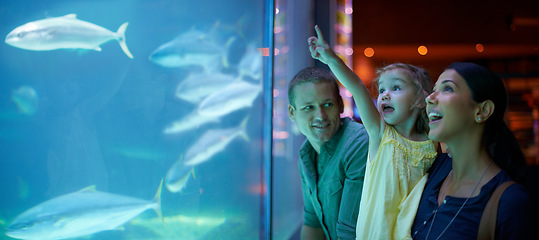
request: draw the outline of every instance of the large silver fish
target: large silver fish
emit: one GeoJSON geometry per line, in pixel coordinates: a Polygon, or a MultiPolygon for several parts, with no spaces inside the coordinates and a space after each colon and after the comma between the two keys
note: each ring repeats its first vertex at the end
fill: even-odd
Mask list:
{"type": "Polygon", "coordinates": [[[218,90],[222,89],[228,85],[240,79],[236,76],[217,72],[215,73],[208,73],[204,72],[202,73],[195,73],[191,74],[178,85],[175,94],[176,97],[192,103],[198,103],[204,99],[207,96],[218,90]]]}
{"type": "Polygon", "coordinates": [[[227,55],[227,48],[234,39],[230,39],[226,44],[217,42],[210,38],[208,34],[197,30],[191,30],[178,36],[172,40],[160,46],[149,55],[149,60],[163,67],[172,68],[199,66],[207,72],[214,72],[223,67],[224,66],[228,66],[227,55]]]}
{"type": "Polygon", "coordinates": [[[261,87],[260,84],[253,84],[246,81],[236,81],[217,91],[216,91],[205,98],[198,107],[198,110],[201,115],[211,117],[219,117],[240,109],[248,107],[251,107],[254,101],[261,91],[261,87]]]}
{"type": "Polygon", "coordinates": [[[216,154],[220,152],[225,149],[227,145],[239,136],[243,137],[245,140],[250,141],[246,133],[246,126],[248,118],[245,118],[240,125],[241,126],[225,129],[209,130],[201,136],[199,140],[192,145],[188,150],[185,155],[185,166],[193,166],[207,161],[216,154]]]}
{"type": "Polygon", "coordinates": [[[134,58],[127,47],[125,40],[125,31],[129,23],[127,22],[121,25],[116,33],[95,24],[77,19],[75,14],[69,14],[61,17],[48,18],[27,23],[16,28],[7,35],[5,42],[10,45],[23,49],[30,50],[41,51],[61,49],[85,49],[101,51],[100,45],[113,39],[118,41],[123,51],[130,58],[134,58]]]}
{"type": "Polygon", "coordinates": [[[163,131],[164,134],[178,134],[185,131],[192,130],[206,124],[210,123],[219,122],[219,118],[203,116],[199,114],[197,110],[196,110],[188,114],[179,120],[173,122],[166,127],[163,131]]]}
{"type": "Polygon", "coordinates": [[[249,76],[255,80],[259,80],[262,76],[263,66],[263,57],[260,51],[257,50],[254,44],[249,44],[246,49],[246,51],[244,55],[241,59],[238,65],[238,71],[241,76],[249,76]]]}
{"type": "Polygon", "coordinates": [[[23,239],[36,239],[45,240],[61,239],[77,237],[91,234],[106,230],[114,230],[119,228],[123,224],[148,209],[154,209],[160,218],[162,219],[160,203],[161,190],[163,181],[162,180],[153,201],[149,201],[141,199],[120,195],[97,191],[94,185],[81,190],[54,198],[31,208],[18,216],[14,220],[7,228],[6,235],[14,238],[23,239]]]}

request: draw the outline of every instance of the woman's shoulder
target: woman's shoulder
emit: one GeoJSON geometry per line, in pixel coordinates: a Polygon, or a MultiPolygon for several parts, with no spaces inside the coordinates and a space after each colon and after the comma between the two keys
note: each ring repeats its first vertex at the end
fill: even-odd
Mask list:
{"type": "MultiPolygon", "coordinates": [[[[500,214],[510,217],[515,215],[522,214],[525,216],[532,208],[532,200],[530,195],[527,189],[522,185],[518,183],[514,182],[514,184],[509,185],[503,192],[499,200],[499,207],[500,214]]],[[[505,170],[501,170],[491,181],[484,186],[485,194],[489,196],[495,192],[497,188],[510,181],[514,181],[505,170]]]]}
{"type": "MultiPolygon", "coordinates": [[[[515,208],[532,209],[532,200],[530,195],[527,189],[523,185],[516,183],[509,186],[503,193],[500,198],[499,207],[515,208]]],[[[513,180],[510,177],[503,180],[506,180],[499,182],[498,187],[505,182],[513,180]]]]}
{"type": "Polygon", "coordinates": [[[534,216],[532,200],[531,197],[523,185],[517,183],[510,186],[504,191],[499,200],[497,220],[497,227],[498,231],[497,233],[500,239],[529,239],[532,235],[536,220],[534,216]]]}

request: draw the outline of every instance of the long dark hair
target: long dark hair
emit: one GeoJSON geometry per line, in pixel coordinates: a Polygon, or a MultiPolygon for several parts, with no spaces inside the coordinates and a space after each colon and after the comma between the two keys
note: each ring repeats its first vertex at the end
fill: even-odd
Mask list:
{"type": "Polygon", "coordinates": [[[473,100],[479,103],[487,100],[491,100],[495,106],[493,114],[489,117],[485,123],[485,129],[482,138],[482,145],[487,148],[490,155],[496,164],[507,171],[510,176],[515,180],[521,183],[525,181],[527,172],[525,159],[521,149],[514,135],[509,129],[504,121],[504,115],[507,105],[507,93],[502,80],[495,74],[486,68],[473,63],[459,62],[451,64],[447,69],[452,69],[462,76],[471,90],[473,100]]]}

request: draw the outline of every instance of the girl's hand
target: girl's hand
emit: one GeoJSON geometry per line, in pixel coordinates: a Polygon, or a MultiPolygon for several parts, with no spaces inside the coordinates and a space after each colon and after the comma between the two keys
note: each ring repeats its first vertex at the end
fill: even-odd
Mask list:
{"type": "Polygon", "coordinates": [[[322,62],[322,63],[329,64],[329,61],[337,57],[334,51],[332,50],[324,39],[324,38],[319,27],[316,24],[315,28],[315,32],[316,30],[317,37],[312,37],[308,38],[308,42],[309,48],[312,58],[316,59],[322,62]]]}

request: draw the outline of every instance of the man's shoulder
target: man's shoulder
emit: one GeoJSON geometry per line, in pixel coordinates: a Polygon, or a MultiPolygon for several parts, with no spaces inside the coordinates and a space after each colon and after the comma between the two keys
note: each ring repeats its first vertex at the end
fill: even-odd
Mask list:
{"type": "Polygon", "coordinates": [[[340,145],[345,149],[357,148],[358,149],[367,149],[369,140],[368,134],[365,128],[362,124],[351,119],[345,120],[343,125],[344,129],[342,136],[340,140],[340,145]]]}
{"type": "Polygon", "coordinates": [[[350,163],[360,164],[361,165],[356,167],[363,167],[366,162],[368,151],[369,143],[369,139],[368,134],[364,126],[360,123],[350,119],[347,124],[343,124],[344,130],[339,146],[340,149],[344,155],[343,161],[350,163]]]}
{"type": "Polygon", "coordinates": [[[342,122],[344,122],[343,127],[345,128],[344,130],[344,134],[345,136],[359,139],[363,139],[368,140],[368,135],[364,125],[352,119],[348,118],[347,118],[342,122]]]}

